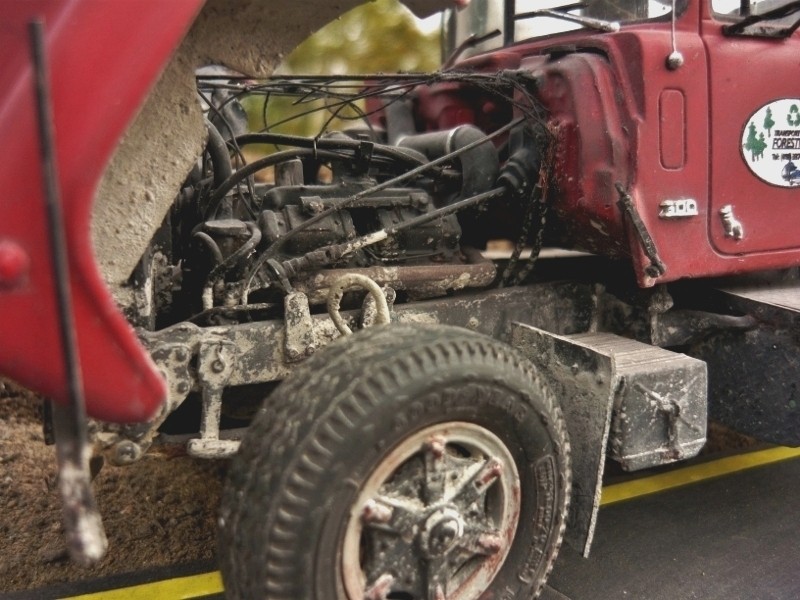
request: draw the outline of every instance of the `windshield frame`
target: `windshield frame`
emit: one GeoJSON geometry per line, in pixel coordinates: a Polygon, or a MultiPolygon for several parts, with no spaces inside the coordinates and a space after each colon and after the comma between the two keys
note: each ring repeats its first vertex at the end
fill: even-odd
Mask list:
{"type": "MultiPolygon", "coordinates": [[[[468,6],[458,11],[454,10],[446,11],[443,17],[442,43],[443,57],[448,57],[472,35],[479,37],[495,29],[501,30],[501,35],[470,48],[465,52],[465,56],[470,56],[525,42],[577,32],[603,33],[591,27],[559,20],[560,26],[553,26],[557,19],[542,15],[525,18],[525,14],[531,12],[531,1],[526,7],[524,0],[472,0],[468,6]],[[552,31],[538,34],[526,35],[518,30],[520,23],[543,19],[552,31]]],[[[651,17],[620,19],[613,20],[623,26],[645,23],[669,22],[672,18],[671,0],[658,0],[667,9],[664,13],[651,17]]],[[[556,4],[555,9],[560,10],[568,9],[577,10],[581,2],[564,0],[560,2],[549,2],[544,4],[556,4]]],[[[691,0],[675,0],[677,19],[685,12],[691,0]]],[[[612,22],[601,15],[584,12],[584,16],[612,22]]],[[[629,0],[633,11],[635,0],[629,0]]],[[[547,5],[540,8],[552,8],[547,5]]]]}
{"type": "MultiPolygon", "coordinates": [[[[800,2],[796,0],[750,0],[747,5],[747,10],[743,13],[744,3],[740,1],[740,8],[725,12],[721,11],[724,0],[710,0],[709,4],[710,12],[715,20],[729,23],[721,28],[726,36],[737,37],[773,38],[781,39],[791,37],[800,27],[800,2]]],[[[729,0],[726,4],[734,4],[729,0]]]]}

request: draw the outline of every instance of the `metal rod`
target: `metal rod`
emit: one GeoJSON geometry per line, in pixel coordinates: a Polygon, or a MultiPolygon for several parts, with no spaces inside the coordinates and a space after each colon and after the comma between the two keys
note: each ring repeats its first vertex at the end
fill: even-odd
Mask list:
{"type": "Polygon", "coordinates": [[[516,35],[516,22],[517,18],[516,13],[516,0],[506,0],[505,4],[504,19],[504,47],[514,43],[516,35]]]}
{"type": "Polygon", "coordinates": [[[59,333],[68,393],[66,407],[55,406],[53,416],[59,468],[59,481],[69,551],[74,560],[86,564],[99,560],[105,553],[107,542],[90,487],[85,403],[69,281],[68,253],[55,152],[55,140],[48,68],[45,50],[43,22],[36,20],[29,25],[33,66],[38,128],[40,143],[44,197],[55,286],[59,333]]]}
{"type": "Polygon", "coordinates": [[[494,198],[503,197],[508,191],[505,185],[491,190],[453,203],[402,222],[394,226],[379,230],[359,237],[345,243],[329,245],[307,253],[302,256],[284,261],[278,265],[282,273],[289,277],[293,277],[300,273],[330,265],[336,262],[345,256],[394,236],[400,231],[436,220],[494,198]]]}
{"type": "Polygon", "coordinates": [[[740,16],[750,16],[751,13],[750,0],[741,0],[740,5],[740,16]]]}

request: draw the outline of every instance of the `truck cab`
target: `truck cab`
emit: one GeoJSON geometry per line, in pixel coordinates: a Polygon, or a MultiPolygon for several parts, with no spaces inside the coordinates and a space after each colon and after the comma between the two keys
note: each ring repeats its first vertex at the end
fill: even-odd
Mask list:
{"type": "MultiPolygon", "coordinates": [[[[54,398],[53,420],[72,555],[96,561],[105,550],[100,520],[91,500],[87,437],[114,464],[133,464],[166,432],[188,435],[187,452],[198,459],[232,459],[220,514],[220,562],[230,598],[393,599],[467,600],[534,597],[542,590],[564,538],[586,555],[592,543],[607,456],[631,471],[691,458],[704,447],[708,417],[774,444],[800,445],[797,370],[800,360],[800,86],[800,2],[785,0],[472,0],[445,14],[445,66],[435,73],[269,76],[260,71],[275,48],[254,22],[278,33],[269,2],[207,3],[106,170],[93,215],[98,267],[90,249],[91,192],[112,144],[201,3],[185,0],[181,18],[156,1],[132,13],[126,3],[51,0],[53,13],[70,10],[70,24],[43,36],[37,8],[14,4],[13,41],[20,49],[30,19],[35,62],[17,60],[4,75],[12,92],[0,111],[0,131],[21,145],[0,168],[9,201],[0,206],[0,298],[3,372],[54,398]],[[61,148],[66,219],[29,201],[32,180],[55,170],[49,104],[53,103],[56,128],[70,143],[61,148]],[[139,36],[111,35],[136,21],[143,32],[170,16],[176,23],[135,78],[119,66],[141,64],[139,36]],[[285,133],[267,110],[276,97],[320,118],[311,134],[285,133]],[[72,65],[85,61],[87,45],[105,60],[103,71],[78,70],[92,85],[72,86],[72,65]],[[216,56],[225,64],[243,60],[245,75],[197,72],[198,63],[216,56]],[[259,130],[240,132],[238,101],[258,101],[259,130]],[[68,242],[47,259],[48,235],[62,226],[68,242]],[[95,86],[93,110],[74,110],[84,89],[95,86]],[[54,55],[55,95],[47,94],[47,52],[54,55]],[[101,21],[115,24],[104,39],[84,34],[101,21]],[[122,82],[126,109],[110,122],[99,117],[116,109],[122,82]],[[249,160],[242,148],[262,144],[275,151],[249,160]],[[488,242],[511,239],[511,251],[494,256],[488,242]],[[113,38],[116,54],[101,47],[113,38]]],[[[280,31],[292,38],[309,17],[302,8],[283,9],[280,31]]],[[[49,206],[57,203],[57,176],[44,180],[49,206]]],[[[340,4],[316,2],[323,15],[340,4]]],[[[408,2],[438,8],[441,1],[408,2]]]]}
{"type": "Polygon", "coordinates": [[[574,167],[556,170],[561,194],[555,209],[565,224],[565,242],[589,250],[633,257],[641,286],[674,280],[795,266],[800,260],[800,241],[792,224],[800,217],[797,184],[800,90],[797,86],[798,20],[793,3],[786,1],[683,0],[675,2],[558,2],[473,2],[463,12],[451,11],[446,19],[445,54],[452,55],[464,44],[465,68],[490,68],[502,57],[507,65],[531,72],[562,139],[558,145],[561,159],[573,161],[574,167]],[[634,208],[651,238],[663,268],[655,277],[647,273],[654,261],[635,243],[630,247],[616,247],[625,220],[616,208],[617,183],[630,193],[634,208]],[[497,32],[478,44],[469,42],[497,32]],[[584,180],[576,181],[574,169],[584,180]]]}

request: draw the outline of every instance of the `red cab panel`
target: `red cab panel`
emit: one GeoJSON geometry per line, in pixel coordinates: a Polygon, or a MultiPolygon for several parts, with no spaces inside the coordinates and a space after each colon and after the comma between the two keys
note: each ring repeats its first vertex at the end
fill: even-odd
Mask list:
{"type": "Polygon", "coordinates": [[[710,237],[714,248],[725,255],[746,255],[800,249],[800,237],[797,225],[800,221],[800,31],[788,39],[769,39],[750,37],[732,39],[723,35],[722,28],[725,23],[709,14],[703,20],[703,38],[709,55],[711,134],[711,164],[709,226],[710,237]]]}
{"type": "Polygon", "coordinates": [[[59,401],[65,400],[66,389],[55,302],[54,281],[45,218],[39,141],[37,134],[28,24],[36,18],[45,21],[47,58],[50,68],[58,169],[69,253],[70,281],[88,414],[96,418],[117,422],[144,421],[157,410],[165,395],[164,383],[111,298],[94,263],[90,232],[92,200],[103,170],[117,142],[202,4],[202,0],[151,0],[111,2],[104,0],[5,0],[0,3],[0,42],[5,58],[0,67],[0,136],[7,148],[0,166],[0,210],[0,370],[20,383],[59,401]]]}

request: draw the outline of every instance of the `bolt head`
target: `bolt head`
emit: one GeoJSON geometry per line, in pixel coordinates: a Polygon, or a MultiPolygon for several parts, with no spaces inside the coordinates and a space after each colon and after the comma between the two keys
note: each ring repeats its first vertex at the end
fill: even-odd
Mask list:
{"type": "Polygon", "coordinates": [[[395,580],[394,576],[388,573],[381,575],[375,582],[374,585],[364,592],[364,600],[384,600],[390,592],[395,580]]]}
{"type": "Polygon", "coordinates": [[[489,554],[496,554],[502,549],[502,541],[500,536],[492,534],[483,534],[478,538],[477,542],[480,547],[489,554]]]}
{"type": "Polygon", "coordinates": [[[364,506],[362,513],[362,521],[365,523],[387,523],[391,520],[393,513],[391,508],[370,499],[364,506]]]}
{"type": "Polygon", "coordinates": [[[454,519],[449,519],[437,524],[430,533],[429,540],[429,551],[434,556],[438,556],[446,553],[460,536],[464,526],[458,521],[454,519]]]}
{"type": "Polygon", "coordinates": [[[438,510],[431,514],[428,518],[419,534],[421,547],[427,557],[440,557],[446,555],[455,545],[458,540],[464,535],[465,525],[463,518],[458,511],[449,507],[438,510]]]}
{"type": "Polygon", "coordinates": [[[126,465],[137,461],[143,454],[141,447],[133,441],[127,440],[122,440],[115,445],[113,451],[113,463],[119,465],[126,465]]]}
{"type": "Polygon", "coordinates": [[[428,441],[427,445],[427,449],[430,451],[434,458],[439,459],[443,457],[445,452],[446,446],[446,441],[443,437],[439,436],[435,436],[428,441]]]}
{"type": "Polygon", "coordinates": [[[0,289],[5,288],[16,288],[23,282],[29,273],[30,265],[30,258],[27,252],[18,243],[8,240],[0,240],[0,289]]]}
{"type": "Polygon", "coordinates": [[[478,479],[477,483],[480,488],[486,487],[503,474],[503,466],[499,462],[493,461],[483,475],[478,479]]]}
{"type": "Polygon", "coordinates": [[[677,51],[672,51],[669,55],[667,59],[667,66],[669,70],[676,70],[683,66],[685,62],[684,56],[681,52],[677,51]]]}

